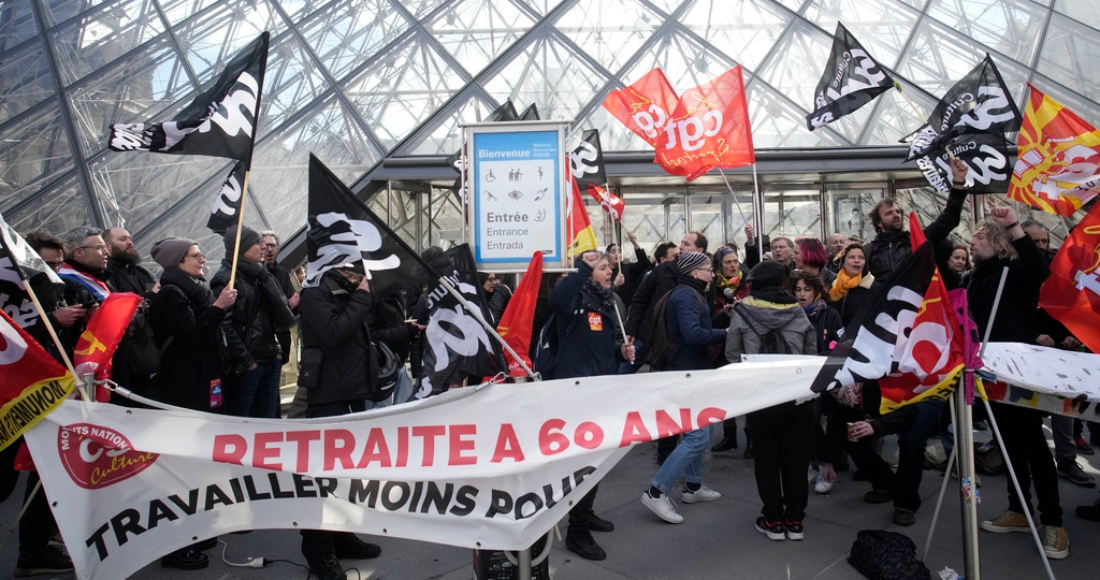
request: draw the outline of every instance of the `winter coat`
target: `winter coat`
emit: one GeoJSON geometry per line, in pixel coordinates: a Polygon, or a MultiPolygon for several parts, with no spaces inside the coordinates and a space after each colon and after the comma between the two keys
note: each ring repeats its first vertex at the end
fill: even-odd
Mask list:
{"type": "MultiPolygon", "coordinates": [[[[237,299],[229,314],[230,326],[239,339],[239,343],[231,344],[233,359],[246,368],[254,362],[263,363],[274,361],[282,352],[276,338],[276,331],[292,328],[296,321],[276,280],[261,263],[239,260],[234,286],[238,292],[237,299]]],[[[228,284],[231,265],[229,259],[223,259],[221,267],[211,280],[211,288],[217,297],[228,284]]]]}
{"type": "Polygon", "coordinates": [[[712,328],[710,311],[703,296],[706,284],[693,278],[687,278],[671,292],[666,306],[665,319],[668,339],[672,347],[665,366],[662,370],[693,370],[712,368],[709,346],[723,342],[727,331],[712,328]]]}
{"type": "MultiPolygon", "coordinates": [[[[869,272],[877,278],[883,280],[891,274],[912,251],[909,231],[904,229],[894,232],[879,232],[875,239],[864,247],[869,272]]],[[[924,235],[937,248],[945,241],[952,230],[959,225],[961,214],[967,195],[967,190],[953,188],[950,192],[944,208],[934,221],[923,229],[924,235]]]]}
{"type": "Polygon", "coordinates": [[[853,288],[834,305],[841,318],[842,326],[846,327],[854,318],[866,303],[870,295],[872,287],[877,279],[873,276],[868,274],[864,274],[859,284],[853,288]]]}
{"type": "Polygon", "coordinates": [[[161,280],[162,287],[152,301],[149,314],[157,347],[164,348],[159,371],[152,379],[152,385],[159,388],[159,399],[167,403],[195,410],[217,412],[225,407],[211,409],[212,382],[220,382],[223,375],[217,352],[217,341],[225,339],[220,326],[226,314],[224,310],[213,306],[213,294],[204,280],[193,278],[174,267],[166,271],[161,280]]]}
{"type": "Polygon", "coordinates": [[[108,285],[112,292],[130,292],[151,300],[153,296],[152,288],[156,285],[156,277],[146,268],[138,264],[128,265],[114,257],[108,257],[107,270],[110,274],[108,285]]]}
{"type": "Polygon", "coordinates": [[[660,264],[644,278],[635,293],[625,322],[626,334],[647,341],[652,337],[655,324],[655,306],[664,295],[687,278],[679,272],[675,259],[660,264]]]}
{"type": "Polygon", "coordinates": [[[977,263],[966,280],[969,308],[978,328],[984,332],[991,315],[998,285],[1003,267],[1008,266],[1008,274],[989,340],[996,342],[1010,342],[1033,343],[1036,335],[1035,322],[1040,288],[1051,272],[1045,257],[1029,236],[1025,235],[1019,239],[1011,242],[1020,258],[1013,260],[996,258],[977,263]]]}
{"type": "Polygon", "coordinates": [[[778,328],[791,354],[817,354],[818,342],[816,331],[797,302],[785,304],[764,299],[756,293],[739,303],[734,309],[726,342],[726,359],[732,363],[740,363],[742,354],[756,354],[761,352],[762,336],[752,329],[765,333],[778,328]]]}
{"type": "Polygon", "coordinates": [[[640,248],[635,248],[635,261],[627,264],[622,264],[613,271],[613,282],[620,271],[624,274],[624,281],[623,285],[615,288],[615,292],[622,298],[623,303],[628,304],[632,302],[634,296],[646,273],[653,269],[653,264],[644,250],[640,248]]]}
{"type": "MultiPolygon", "coordinates": [[[[285,268],[277,263],[272,267],[267,267],[268,273],[269,271],[280,289],[283,296],[288,300],[295,292],[294,286],[291,280],[291,273],[285,268]]],[[[291,328],[279,329],[276,332],[276,338],[280,348],[281,361],[284,365],[288,363],[290,359],[290,352],[292,344],[292,337],[291,328]]],[[[292,313],[297,315],[296,309],[292,309],[292,313]]]]}
{"type": "Polygon", "coordinates": [[[610,301],[610,290],[607,299],[600,299],[592,285],[593,268],[583,261],[577,263],[577,271],[569,274],[551,289],[549,304],[555,316],[555,324],[558,334],[557,368],[555,378],[582,377],[617,374],[621,343],[617,338],[617,326],[615,313],[610,301]]]}
{"type": "Polygon", "coordinates": [[[370,382],[374,372],[369,362],[370,327],[374,317],[373,296],[368,292],[354,288],[338,272],[330,271],[323,275],[318,286],[303,289],[299,306],[303,353],[303,360],[307,360],[312,351],[321,355],[321,370],[317,386],[308,389],[307,400],[309,405],[367,399],[371,392],[370,382]]]}

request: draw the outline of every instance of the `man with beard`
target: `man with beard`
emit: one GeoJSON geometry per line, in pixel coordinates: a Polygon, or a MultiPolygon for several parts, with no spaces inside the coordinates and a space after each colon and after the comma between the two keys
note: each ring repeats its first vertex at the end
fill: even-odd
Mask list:
{"type": "Polygon", "coordinates": [[[146,299],[152,299],[157,282],[155,276],[147,269],[140,265],[140,257],[134,245],[131,235],[126,229],[119,227],[108,228],[103,233],[103,238],[110,252],[106,270],[111,273],[108,285],[113,292],[129,292],[142,296],[146,299]]]}

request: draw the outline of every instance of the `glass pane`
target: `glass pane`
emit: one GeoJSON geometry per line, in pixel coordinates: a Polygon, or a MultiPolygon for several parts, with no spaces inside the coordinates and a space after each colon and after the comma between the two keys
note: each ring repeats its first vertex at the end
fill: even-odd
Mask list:
{"type": "MultiPolygon", "coordinates": [[[[899,73],[933,95],[941,95],[979,64],[986,54],[985,47],[930,19],[925,19],[914,36],[912,44],[903,57],[898,69],[899,73]]],[[[1022,100],[1028,72],[1015,62],[1001,58],[994,61],[1010,93],[1018,103],[1022,100]]]]}
{"type": "Polygon", "coordinates": [[[472,95],[468,95],[465,101],[458,109],[458,113],[442,116],[435,128],[423,138],[406,146],[399,154],[424,155],[451,155],[462,147],[462,133],[461,124],[477,122],[486,117],[496,107],[472,95]]]}
{"type": "Polygon", "coordinates": [[[220,1],[221,0],[161,0],[162,9],[169,23],[172,27],[178,25],[191,16],[220,1]]]}
{"type": "Polygon", "coordinates": [[[727,240],[727,229],[726,222],[735,220],[729,219],[729,214],[723,211],[724,202],[723,198],[728,196],[704,194],[690,195],[690,222],[689,226],[690,231],[702,232],[708,241],[708,252],[712,253],[727,240]]]}
{"type": "Polygon", "coordinates": [[[674,238],[677,245],[683,235],[682,222],[682,193],[646,192],[633,191],[624,188],[621,192],[628,209],[623,214],[623,227],[636,234],[640,245],[652,256],[656,245],[673,239],[668,230],[665,209],[666,199],[680,208],[679,216],[680,230],[680,237],[674,238]]]}
{"type": "Polygon", "coordinates": [[[388,0],[341,0],[321,10],[299,26],[302,36],[335,79],[340,79],[347,75],[353,68],[366,62],[383,46],[391,42],[408,29],[410,24],[388,0]]]}
{"type": "Polygon", "coordinates": [[[464,81],[434,47],[418,36],[416,41],[412,41],[388,53],[343,88],[344,93],[386,149],[390,149],[412,132],[419,124],[463,86],[464,81]]]}
{"type": "Polygon", "coordinates": [[[452,246],[454,241],[461,238],[464,223],[461,203],[458,197],[449,190],[436,187],[432,189],[430,201],[428,209],[430,217],[430,236],[426,244],[439,246],[446,249],[452,246]]]}
{"type": "Polygon", "coordinates": [[[1051,18],[1037,67],[1040,71],[1069,88],[1079,93],[1096,99],[1097,87],[1100,82],[1100,72],[1095,65],[1100,54],[1100,35],[1095,31],[1059,14],[1054,14],[1051,18]]]}
{"type": "MultiPolygon", "coordinates": [[[[1031,82],[1034,86],[1062,105],[1067,107],[1087,122],[1095,127],[1100,125],[1100,104],[1097,103],[1063,87],[1059,84],[1042,75],[1036,73],[1031,82]]],[[[1023,113],[1023,107],[1020,112],[1023,113]]]]}
{"type": "Polygon", "coordinates": [[[5,220],[16,230],[22,232],[38,229],[44,229],[55,234],[65,232],[74,228],[92,223],[91,215],[86,197],[75,176],[70,176],[39,196],[42,203],[29,203],[16,210],[4,213],[5,220]]]}
{"type": "Polygon", "coordinates": [[[554,37],[537,40],[522,52],[515,55],[497,75],[483,83],[485,90],[499,103],[511,98],[519,110],[533,103],[537,105],[543,119],[571,119],[597,95],[597,91],[607,83],[607,78],[576,55],[574,50],[554,37]]]}
{"type": "Polygon", "coordinates": [[[788,101],[779,93],[756,82],[750,82],[747,87],[749,108],[754,145],[756,149],[775,147],[832,147],[846,145],[828,126],[811,132],[806,128],[805,113],[788,101]]]}
{"type": "Polygon", "coordinates": [[[9,208],[34,195],[54,180],[61,173],[73,169],[72,155],[66,133],[61,125],[57,102],[0,133],[0,195],[3,199],[3,205],[9,208]]]}
{"type": "Polygon", "coordinates": [[[55,91],[53,76],[50,71],[39,40],[22,49],[9,52],[0,57],[0,124],[54,95],[55,91]]]}
{"type": "Polygon", "coordinates": [[[190,65],[204,86],[215,78],[234,56],[266,30],[274,40],[286,26],[266,0],[230,0],[176,31],[176,35],[190,65]]]}
{"type": "MultiPolygon", "coordinates": [[[[627,84],[632,83],[654,68],[660,67],[677,93],[708,82],[717,76],[735,67],[736,63],[706,47],[687,34],[676,32],[665,35],[649,47],[647,53],[643,55],[635,66],[622,74],[621,79],[627,84]]],[[[748,83],[750,76],[746,71],[743,82],[748,83]]]]}
{"type": "Polygon", "coordinates": [[[613,71],[619,70],[664,21],[663,17],[632,0],[592,0],[576,4],[556,21],[556,27],[608,70],[613,71]]]}
{"type": "Polygon", "coordinates": [[[231,166],[226,160],[212,157],[157,154],[140,152],[110,153],[88,163],[97,196],[107,206],[113,222],[125,223],[132,233],[143,228],[182,199],[189,196],[202,198],[207,205],[203,217],[208,215],[215,196],[231,166]]]}
{"type": "Polygon", "coordinates": [[[514,44],[534,23],[533,19],[511,2],[504,0],[462,0],[442,11],[425,27],[438,42],[472,75],[476,75],[490,62],[514,44]]]}
{"type": "Polygon", "coordinates": [[[577,118],[573,127],[578,136],[581,129],[597,129],[600,133],[601,145],[604,151],[645,151],[652,152],[654,148],[628,129],[618,120],[612,116],[600,105],[590,110],[587,116],[577,118]]]}
{"type": "Polygon", "coordinates": [[[927,5],[928,0],[899,0],[902,2],[919,10],[923,10],[926,3],[927,5]]]}
{"type": "Polygon", "coordinates": [[[333,0],[276,0],[288,16],[290,22],[300,22],[305,18],[326,4],[330,3],[333,0]]]}
{"type": "MultiPolygon", "coordinates": [[[[902,188],[897,189],[895,195],[898,204],[906,215],[912,210],[917,214],[922,224],[930,224],[940,214],[946,203],[946,195],[938,193],[930,187],[902,188]]],[[[972,235],[970,211],[971,203],[966,203],[963,207],[960,223],[951,233],[949,238],[957,242],[968,243],[972,235]]]]}
{"type": "Polygon", "coordinates": [[[32,12],[30,4],[31,0],[13,0],[0,3],[0,52],[5,51],[37,35],[38,31],[32,12]]]}
{"type": "Polygon", "coordinates": [[[103,71],[88,83],[84,83],[69,93],[81,147],[86,157],[92,156],[105,148],[111,125],[119,123],[149,122],[174,105],[185,106],[184,97],[194,97],[194,90],[175,51],[168,46],[167,41],[161,41],[147,51],[132,56],[103,71]]]}
{"type": "Polygon", "coordinates": [[[562,3],[565,0],[521,0],[541,15],[546,15],[558,5],[562,3]]]}
{"type": "Polygon", "coordinates": [[[329,87],[325,78],[318,69],[317,65],[307,53],[296,37],[292,35],[285,35],[270,46],[265,78],[261,109],[261,119],[259,123],[259,137],[262,137],[286,121],[302,107],[310,103],[329,87]]]}
{"type": "Polygon", "coordinates": [[[448,0],[401,0],[401,5],[405,7],[408,11],[412,13],[415,18],[420,19],[430,13],[448,0]]]}
{"type": "Polygon", "coordinates": [[[112,0],[38,0],[42,8],[43,13],[47,22],[47,28],[52,27],[68,19],[94,7],[111,1],[112,0]]]}
{"type": "Polygon", "coordinates": [[[893,69],[916,24],[919,14],[896,3],[877,0],[811,0],[805,8],[804,16],[831,34],[835,32],[837,21],[842,22],[874,59],[882,65],[893,69]]]}
{"type": "MultiPolygon", "coordinates": [[[[862,139],[860,145],[898,146],[902,138],[915,131],[924,124],[927,116],[935,108],[937,101],[910,84],[895,78],[902,86],[905,96],[895,91],[889,91],[878,98],[874,104],[873,113],[862,139]]],[[[864,108],[871,108],[870,104],[864,108]]]]}
{"type": "Polygon", "coordinates": [[[932,0],[927,13],[957,31],[989,47],[1022,63],[1031,63],[1048,11],[1027,0],[932,0]]]}
{"type": "Polygon", "coordinates": [[[671,14],[684,3],[684,0],[649,0],[649,2],[668,14],[671,14]]]}
{"type": "Polygon", "coordinates": [[[882,189],[837,190],[830,188],[827,192],[827,202],[831,219],[826,231],[830,235],[838,233],[848,237],[853,236],[865,241],[871,241],[876,234],[868,216],[869,212],[873,206],[883,195],[882,189]]]}
{"type": "Polygon", "coordinates": [[[117,3],[104,10],[98,10],[70,22],[49,34],[58,60],[61,76],[66,85],[71,84],[153,38],[165,30],[154,5],[144,0],[130,0],[117,3]]]}
{"type": "Polygon", "coordinates": [[[722,0],[697,0],[679,21],[732,59],[755,71],[793,16],[766,0],[746,0],[734,3],[722,0]]]}
{"type": "MultiPolygon", "coordinates": [[[[1078,0],[1066,1],[1064,0],[1055,4],[1054,10],[1068,16],[1073,20],[1087,25],[1095,29],[1100,30],[1100,0],[1078,0]]],[[[1049,6],[1049,0],[1043,4],[1049,6]]]]}
{"type": "Polygon", "coordinates": [[[272,227],[282,235],[287,236],[305,224],[308,196],[308,153],[312,153],[349,187],[381,158],[381,153],[373,147],[354,119],[353,115],[331,96],[319,110],[258,144],[254,158],[249,189],[262,208],[272,227]]]}

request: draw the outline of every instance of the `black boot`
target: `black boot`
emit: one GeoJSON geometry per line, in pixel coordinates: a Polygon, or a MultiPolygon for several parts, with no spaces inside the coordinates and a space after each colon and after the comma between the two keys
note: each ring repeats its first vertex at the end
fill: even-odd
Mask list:
{"type": "Polygon", "coordinates": [[[584,559],[598,561],[606,559],[606,552],[599,546],[595,542],[590,532],[586,530],[582,532],[569,532],[565,540],[566,548],[570,551],[584,559]]]}
{"type": "Polygon", "coordinates": [[[723,438],[719,443],[711,447],[711,452],[723,452],[738,449],[738,442],[735,434],[723,438]]]}
{"type": "Polygon", "coordinates": [[[188,547],[172,553],[162,558],[161,563],[163,567],[174,568],[185,570],[194,570],[206,568],[209,564],[209,559],[205,554],[191,547],[188,547]]]}

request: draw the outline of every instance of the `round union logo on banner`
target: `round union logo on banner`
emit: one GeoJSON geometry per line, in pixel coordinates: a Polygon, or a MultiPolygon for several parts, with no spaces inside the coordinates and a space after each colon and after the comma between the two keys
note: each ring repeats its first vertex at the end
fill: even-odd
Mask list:
{"type": "Polygon", "coordinates": [[[126,437],[111,428],[82,423],[62,427],[58,432],[58,450],[62,465],[76,484],[84,489],[100,489],[129,478],[143,471],[155,462],[159,455],[134,450],[126,437]]]}

